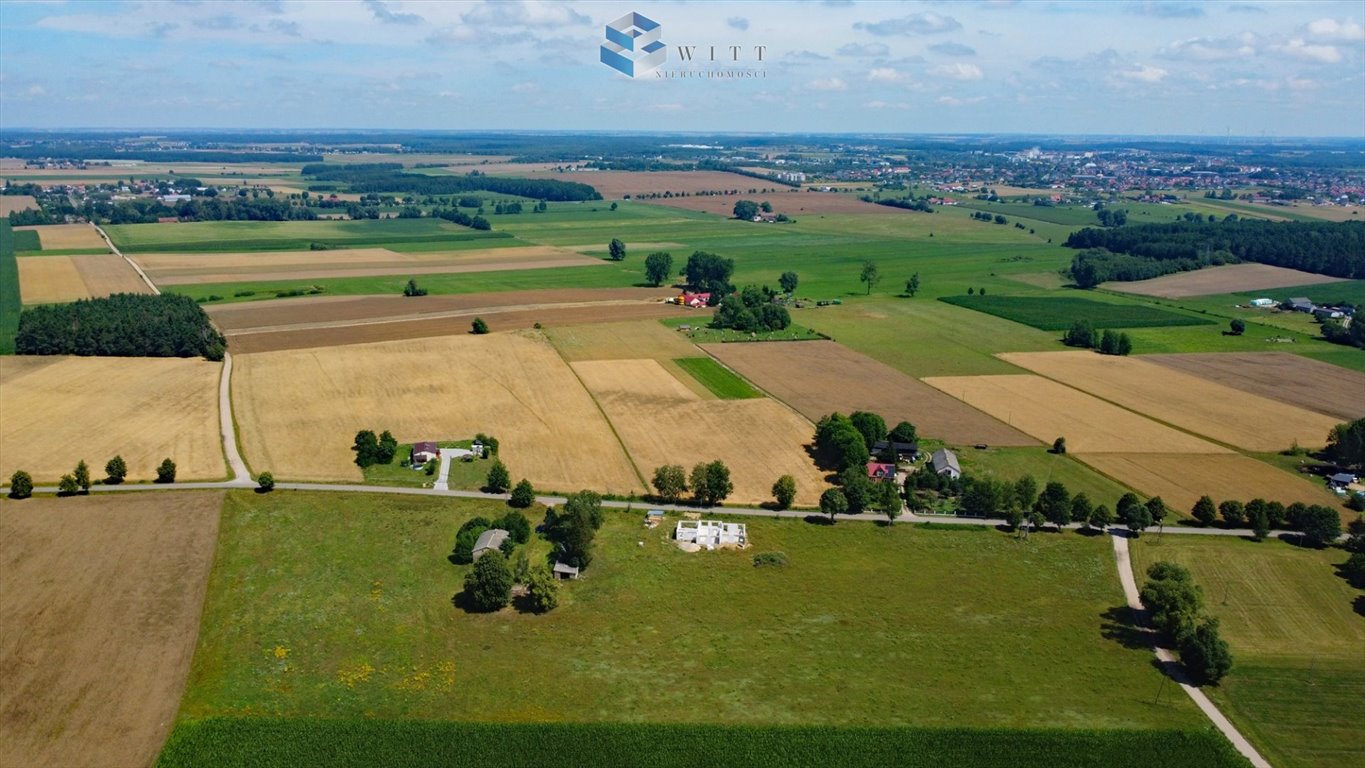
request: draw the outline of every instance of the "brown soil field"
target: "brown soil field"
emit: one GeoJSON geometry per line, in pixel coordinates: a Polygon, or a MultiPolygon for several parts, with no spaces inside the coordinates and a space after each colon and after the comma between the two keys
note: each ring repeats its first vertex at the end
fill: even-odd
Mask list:
{"type": "Polygon", "coordinates": [[[147,293],[151,290],[131,266],[121,257],[110,254],[78,256],[38,256],[26,257],[18,260],[22,303],[29,304],[68,302],[84,298],[103,297],[119,292],[147,293]]]}
{"type": "Polygon", "coordinates": [[[151,765],[174,723],[194,650],[208,576],[214,557],[222,492],[181,492],[171,493],[102,494],[68,499],[44,498],[0,502],[0,582],[5,586],[0,612],[0,766],[119,767],[151,765]]]}
{"type": "Polygon", "coordinates": [[[804,448],[813,435],[813,425],[780,403],[766,398],[743,400],[704,400],[654,360],[604,360],[572,363],[574,370],[594,395],[641,472],[651,478],[655,468],[665,464],[682,464],[689,472],[694,463],[721,459],[730,469],[734,490],[729,500],[736,503],[759,503],[772,500],[771,485],[783,474],[793,475],[798,487],[796,504],[814,507],[827,484],[804,448]]]}
{"type": "Polygon", "coordinates": [[[701,356],[701,351],[681,333],[654,321],[636,321],[632,322],[600,323],[547,328],[546,334],[565,359],[571,362],[590,360],[643,359],[665,360],[701,356]]]}
{"type": "Polygon", "coordinates": [[[496,307],[489,310],[469,311],[431,319],[380,321],[357,324],[258,332],[227,333],[233,353],[259,352],[458,335],[468,335],[473,316],[482,316],[494,331],[532,329],[539,323],[545,330],[561,325],[638,320],[652,320],[679,315],[687,310],[675,305],[634,303],[630,304],[547,305],[538,309],[516,309],[496,307]]]}
{"type": "Polygon", "coordinates": [[[92,225],[85,224],[59,224],[51,225],[19,227],[15,230],[33,230],[38,232],[41,245],[44,250],[90,249],[108,249],[107,245],[92,225]]]}
{"type": "Polygon", "coordinates": [[[1337,508],[1341,502],[1317,484],[1241,454],[1194,455],[1141,453],[1077,453],[1076,458],[1104,474],[1149,496],[1161,496],[1164,502],[1179,514],[1189,518],[1193,506],[1200,496],[1209,495],[1216,503],[1230,499],[1245,501],[1255,498],[1291,503],[1325,504],[1337,508]]]}
{"type": "Polygon", "coordinates": [[[1144,355],[1141,359],[1237,389],[1325,414],[1342,421],[1365,417],[1365,374],[1290,353],[1267,352],[1263,353],[1223,353],[1144,355]]]}
{"type": "Polygon", "coordinates": [[[170,456],[178,466],[178,480],[217,480],[225,477],[226,469],[219,427],[218,392],[221,364],[188,359],[0,356],[0,476],[7,478],[17,469],[29,471],[37,482],[53,483],[84,458],[95,478],[102,478],[104,463],[120,454],[129,466],[128,480],[151,480],[162,460],[170,456]]]}
{"type": "MultiPolygon", "coordinates": [[[[781,187],[779,192],[752,195],[745,193],[736,195],[676,197],[667,199],[647,199],[640,202],[667,206],[731,217],[735,203],[745,198],[759,202],[766,200],[771,202],[774,212],[798,219],[804,215],[827,214],[906,214],[900,209],[861,201],[853,193],[814,192],[781,187]]],[[[755,184],[742,188],[747,190],[751,186],[762,186],[764,182],[754,179],[755,184]]],[[[767,226],[781,226],[779,223],[767,226]]]]}
{"type": "Polygon", "coordinates": [[[1233,388],[1138,358],[1099,355],[1086,351],[1067,352],[1007,353],[998,356],[1006,361],[1160,421],[1249,451],[1272,452],[1285,449],[1295,442],[1309,449],[1323,446],[1336,418],[1233,388]]]}
{"type": "Polygon", "coordinates": [[[1080,453],[1228,453],[1228,450],[1046,378],[1030,375],[992,375],[988,376],[926,377],[923,381],[996,417],[1049,445],[1059,436],[1064,436],[1069,451],[1080,453]]]}
{"type": "Polygon", "coordinates": [[[0,195],[0,216],[8,216],[10,213],[28,210],[36,210],[40,207],[34,197],[29,195],[0,195]]]}
{"type": "MultiPolygon", "coordinates": [[[[546,172],[540,176],[591,185],[606,199],[619,199],[626,195],[634,195],[670,192],[674,194],[734,190],[744,193],[753,188],[776,188],[784,191],[789,188],[778,183],[721,171],[669,171],[647,172],[612,171],[581,171],[564,173],[546,172]]],[[[728,196],[731,206],[740,196],[728,196]]],[[[719,197],[713,199],[724,200],[728,197],[719,197]]],[[[687,201],[694,198],[680,198],[687,201]]]]}
{"type": "Polygon", "coordinates": [[[514,478],[528,477],[538,488],[567,492],[584,488],[621,493],[642,491],[639,480],[605,418],[569,368],[542,335],[496,333],[483,336],[464,336],[236,355],[232,395],[244,452],[252,467],[287,479],[359,481],[362,476],[350,448],[357,430],[390,430],[400,442],[466,439],[482,431],[500,438],[502,456],[514,478]]]}
{"type": "Polygon", "coordinates": [[[761,388],[795,408],[813,422],[833,411],[865,410],[881,414],[890,426],[903,420],[916,424],[919,434],[959,445],[982,443],[1010,446],[1034,446],[1038,441],[984,413],[882,363],[831,341],[707,344],[702,348],[761,388]]]}
{"type": "MultiPolygon", "coordinates": [[[[1104,283],[1101,287],[1118,292],[1166,298],[1180,298],[1343,281],[1343,279],[1275,266],[1247,263],[1210,267],[1190,272],[1178,273],[1140,281],[1104,283]]],[[[1282,300],[1289,297],[1270,297],[1282,300]]]]}
{"type": "Polygon", "coordinates": [[[415,275],[602,265],[606,262],[571,251],[550,246],[528,246],[445,252],[401,253],[382,248],[353,249],[321,252],[304,251],[238,254],[145,254],[135,258],[156,284],[178,284],[284,280],[402,274],[415,275]]]}

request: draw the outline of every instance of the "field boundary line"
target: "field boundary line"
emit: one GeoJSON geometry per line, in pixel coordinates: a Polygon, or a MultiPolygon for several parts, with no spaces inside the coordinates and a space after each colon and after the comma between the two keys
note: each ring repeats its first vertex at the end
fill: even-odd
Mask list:
{"type": "Polygon", "coordinates": [[[642,488],[647,493],[650,487],[635,459],[626,447],[610,417],[600,403],[595,394],[583,381],[578,372],[557,346],[553,344],[543,332],[538,335],[554,350],[564,364],[573,374],[576,380],[598,410],[631,466],[642,488]]]}
{"type": "Polygon", "coordinates": [[[112,252],[125,260],[137,273],[150,289],[154,295],[160,295],[161,291],[150,279],[138,264],[122,252],[118,247],[113,244],[111,239],[103,229],[92,222],[91,225],[106,243],[112,252]]]}
{"type": "MultiPolygon", "coordinates": [[[[701,345],[695,343],[692,345],[727,370],[729,370],[735,375],[765,397],[778,403],[809,424],[813,429],[816,425],[806,415],[802,413],[791,404],[762,387],[755,382],[736,371],[701,345]]],[[[751,342],[755,343],[777,343],[775,342],[751,342]]]]}
{"type": "MultiPolygon", "coordinates": [[[[1175,681],[1212,723],[1255,768],[1272,768],[1270,764],[1236,728],[1201,689],[1189,683],[1180,669],[1174,655],[1170,650],[1154,644],[1153,651],[1165,674],[1175,681]]],[[[1132,566],[1127,535],[1119,533],[1111,536],[1117,566],[1126,601],[1136,620],[1141,621],[1147,612],[1141,601],[1132,566]]]]}

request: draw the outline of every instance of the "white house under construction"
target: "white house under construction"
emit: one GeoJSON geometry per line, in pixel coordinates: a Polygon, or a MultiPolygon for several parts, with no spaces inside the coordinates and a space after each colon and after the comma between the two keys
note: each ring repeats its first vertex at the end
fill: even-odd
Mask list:
{"type": "Polygon", "coordinates": [[[745,524],[724,522],[715,520],[684,520],[677,523],[675,538],[681,542],[693,542],[699,546],[709,550],[724,546],[743,547],[747,545],[747,533],[745,524]]]}

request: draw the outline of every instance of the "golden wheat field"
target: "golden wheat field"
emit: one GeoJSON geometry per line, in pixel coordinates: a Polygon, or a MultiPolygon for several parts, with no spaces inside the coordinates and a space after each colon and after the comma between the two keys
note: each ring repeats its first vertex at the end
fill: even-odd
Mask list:
{"type": "Polygon", "coordinates": [[[695,463],[720,459],[730,468],[734,490],[729,500],[740,503],[759,503],[772,500],[771,487],[780,476],[790,473],[797,482],[797,504],[814,506],[827,484],[803,447],[812,439],[813,425],[785,406],[768,398],[741,400],[704,400],[654,360],[603,360],[572,363],[575,371],[598,400],[636,464],[648,478],[657,466],[677,463],[689,470],[695,463]]]}
{"type": "Polygon", "coordinates": [[[1076,458],[1118,481],[1148,496],[1160,496],[1167,505],[1186,517],[1200,496],[1209,495],[1216,503],[1226,500],[1247,501],[1256,497],[1288,504],[1295,502],[1338,506],[1340,502],[1316,483],[1240,454],[1200,454],[1098,453],[1094,454],[1077,454],[1076,458]]]}
{"type": "Polygon", "coordinates": [[[151,290],[131,266],[121,256],[108,255],[54,256],[35,256],[18,259],[21,299],[22,303],[29,304],[68,302],[86,298],[109,296],[114,293],[147,293],[151,290]]]}
{"type": "Polygon", "coordinates": [[[1057,382],[1035,375],[993,375],[989,376],[929,377],[923,381],[1048,444],[1058,437],[1065,437],[1068,449],[1075,452],[1104,453],[1227,453],[1227,449],[1164,425],[1057,382]]]}
{"type": "Polygon", "coordinates": [[[7,478],[18,468],[29,472],[36,482],[53,483],[84,458],[95,478],[103,477],[104,463],[117,454],[126,459],[130,480],[151,480],[163,458],[172,458],[178,467],[177,480],[217,480],[227,475],[219,429],[218,388],[221,365],[199,359],[0,356],[0,476],[7,478]]]}
{"type": "Polygon", "coordinates": [[[34,197],[30,195],[2,195],[0,198],[0,216],[8,216],[10,213],[28,210],[36,210],[40,207],[34,197]]]}
{"type": "Polygon", "coordinates": [[[480,432],[496,436],[501,442],[500,454],[515,479],[524,477],[543,490],[570,491],[586,488],[619,493],[640,492],[643,487],[604,417],[568,367],[542,335],[529,332],[456,336],[243,354],[234,358],[233,401],[246,458],[255,471],[269,470],[278,477],[298,480],[359,481],[362,476],[350,448],[358,430],[390,431],[400,442],[467,439],[480,432]]]}
{"type": "Polygon", "coordinates": [[[1236,389],[1137,358],[1099,355],[1087,351],[1065,352],[1010,353],[998,355],[1006,361],[1166,423],[1249,451],[1272,452],[1285,449],[1296,442],[1305,447],[1320,447],[1337,421],[1329,416],[1236,389]]]}
{"type": "Polygon", "coordinates": [[[40,242],[43,250],[92,249],[105,249],[109,247],[91,224],[56,224],[48,225],[19,227],[15,230],[33,230],[38,232],[40,242]]]}

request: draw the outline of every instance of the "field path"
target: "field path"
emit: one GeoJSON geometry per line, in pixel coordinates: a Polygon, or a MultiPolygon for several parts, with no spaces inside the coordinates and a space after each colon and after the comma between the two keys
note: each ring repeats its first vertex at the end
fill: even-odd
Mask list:
{"type": "MultiPolygon", "coordinates": [[[[1153,651],[1167,674],[1175,681],[1243,756],[1247,758],[1255,768],[1271,768],[1270,765],[1200,689],[1188,683],[1181,672],[1174,655],[1170,650],[1156,646],[1153,651]]],[[[1111,536],[1116,558],[1118,571],[1128,605],[1137,618],[1144,615],[1145,609],[1142,604],[1132,567],[1127,536],[1121,534],[1111,536]]]]}
{"type": "Polygon", "coordinates": [[[223,366],[220,379],[219,393],[220,430],[223,441],[224,451],[232,476],[228,484],[236,486],[252,486],[253,482],[251,475],[239,451],[235,421],[232,410],[230,394],[230,381],[233,362],[230,352],[224,352],[223,366]]]}
{"type": "Polygon", "coordinates": [[[113,253],[124,259],[137,273],[150,289],[153,294],[160,295],[160,291],[138,264],[122,253],[120,249],[115,245],[105,231],[100,227],[92,223],[91,225],[104,241],[113,253]]]}

